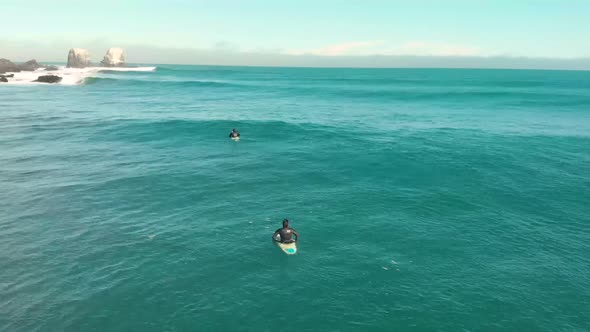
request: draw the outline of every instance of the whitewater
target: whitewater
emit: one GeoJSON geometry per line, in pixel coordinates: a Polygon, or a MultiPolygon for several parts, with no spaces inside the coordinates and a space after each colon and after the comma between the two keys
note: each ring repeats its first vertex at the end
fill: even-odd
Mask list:
{"type": "Polygon", "coordinates": [[[33,82],[41,75],[55,75],[63,78],[57,85],[75,85],[84,84],[87,78],[100,78],[102,73],[109,72],[147,72],[154,71],[157,67],[108,67],[110,68],[100,67],[70,68],[63,66],[57,66],[58,70],[47,71],[43,68],[40,68],[34,71],[8,72],[3,75],[9,75],[14,74],[14,77],[8,79],[8,82],[3,83],[3,85],[44,85],[48,83],[33,82]]]}

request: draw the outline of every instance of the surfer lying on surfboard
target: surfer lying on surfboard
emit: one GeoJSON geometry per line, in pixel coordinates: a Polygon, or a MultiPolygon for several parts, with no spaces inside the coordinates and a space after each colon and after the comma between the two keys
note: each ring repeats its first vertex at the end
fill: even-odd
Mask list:
{"type": "Polygon", "coordinates": [[[289,223],[288,219],[284,219],[282,223],[283,227],[275,231],[273,235],[273,240],[278,242],[285,243],[292,243],[297,242],[299,238],[299,234],[293,229],[289,227],[289,223]],[[295,239],[293,239],[293,235],[295,235],[295,239]]]}

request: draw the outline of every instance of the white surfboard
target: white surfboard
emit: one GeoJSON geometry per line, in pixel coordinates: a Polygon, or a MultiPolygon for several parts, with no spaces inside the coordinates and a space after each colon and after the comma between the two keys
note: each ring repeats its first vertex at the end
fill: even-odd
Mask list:
{"type": "Polygon", "coordinates": [[[239,135],[238,137],[231,137],[232,140],[237,142],[237,141],[241,140],[240,139],[239,135]]]}
{"type": "Polygon", "coordinates": [[[289,255],[293,255],[297,253],[297,249],[296,244],[295,242],[289,243],[283,243],[277,242],[277,244],[282,251],[289,255]]]}

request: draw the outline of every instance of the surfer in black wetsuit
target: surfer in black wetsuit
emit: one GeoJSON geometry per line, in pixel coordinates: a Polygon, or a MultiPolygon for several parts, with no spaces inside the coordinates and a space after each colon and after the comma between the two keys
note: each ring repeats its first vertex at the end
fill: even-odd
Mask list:
{"type": "Polygon", "coordinates": [[[273,240],[278,241],[276,242],[288,243],[297,242],[299,238],[299,234],[293,229],[289,227],[289,223],[288,219],[284,219],[283,222],[283,227],[275,231],[273,235],[273,240]],[[293,239],[293,235],[295,235],[295,239],[293,239]]]}
{"type": "Polygon", "coordinates": [[[233,138],[240,137],[240,135],[238,131],[236,129],[232,129],[232,131],[229,135],[230,138],[233,138]]]}

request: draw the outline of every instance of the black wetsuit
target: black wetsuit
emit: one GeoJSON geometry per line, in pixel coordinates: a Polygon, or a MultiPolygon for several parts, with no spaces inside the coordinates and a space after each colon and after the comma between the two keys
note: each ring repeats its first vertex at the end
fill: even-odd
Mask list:
{"type": "Polygon", "coordinates": [[[229,135],[230,138],[239,137],[240,137],[240,136],[239,132],[235,131],[237,132],[231,132],[229,135]]]}
{"type": "Polygon", "coordinates": [[[280,235],[280,240],[278,240],[279,242],[286,243],[297,242],[299,236],[298,234],[294,229],[290,228],[281,228],[277,230],[276,230],[273,236],[273,240],[277,241],[276,235],[280,235]],[[293,239],[293,234],[295,234],[295,239],[293,239]]]}

